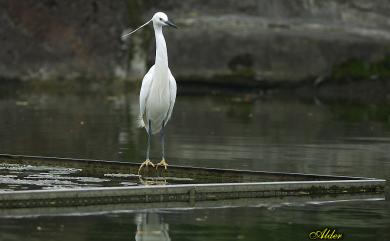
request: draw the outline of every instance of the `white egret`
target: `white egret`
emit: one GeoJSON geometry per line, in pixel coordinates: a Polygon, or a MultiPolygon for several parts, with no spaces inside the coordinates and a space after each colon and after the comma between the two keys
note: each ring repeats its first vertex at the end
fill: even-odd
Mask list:
{"type": "Polygon", "coordinates": [[[166,26],[177,28],[175,24],[169,20],[166,14],[161,12],[156,12],[151,20],[129,33],[122,36],[124,38],[135,32],[149,23],[153,21],[156,43],[156,50],[155,63],[149,70],[144,77],[142,83],[139,100],[140,102],[139,126],[146,129],[148,136],[146,155],[146,159],[141,165],[137,174],[139,174],[143,166],[155,166],[149,159],[150,143],[151,135],[158,133],[160,133],[161,148],[162,154],[162,160],[156,165],[156,170],[159,166],[163,166],[166,170],[168,165],[165,159],[164,140],[164,129],[171,116],[175,102],[177,89],[176,82],[168,66],[168,59],[166,43],[163,35],[162,28],[166,26]]]}

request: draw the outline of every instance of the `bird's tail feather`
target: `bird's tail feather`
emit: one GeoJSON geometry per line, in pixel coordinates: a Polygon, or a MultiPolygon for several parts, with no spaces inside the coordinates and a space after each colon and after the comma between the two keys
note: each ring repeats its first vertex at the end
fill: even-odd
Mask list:
{"type": "Polygon", "coordinates": [[[145,124],[143,120],[142,116],[138,116],[137,120],[137,124],[138,128],[141,128],[145,127],[145,124]]]}

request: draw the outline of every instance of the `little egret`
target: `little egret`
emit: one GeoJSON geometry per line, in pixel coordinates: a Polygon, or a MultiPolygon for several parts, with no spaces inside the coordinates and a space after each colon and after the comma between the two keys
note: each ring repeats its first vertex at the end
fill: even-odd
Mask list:
{"type": "Polygon", "coordinates": [[[124,38],[135,32],[149,23],[153,21],[156,43],[156,50],[155,63],[149,70],[144,77],[142,83],[139,100],[140,102],[139,126],[146,129],[148,136],[146,155],[146,159],[139,168],[138,173],[139,174],[143,166],[155,166],[149,159],[150,143],[151,135],[158,133],[160,133],[161,150],[162,154],[162,160],[156,165],[156,170],[159,166],[163,166],[166,170],[168,165],[165,159],[164,146],[164,129],[171,116],[175,102],[177,89],[176,82],[168,66],[168,59],[166,43],[162,31],[163,26],[177,27],[174,23],[170,21],[165,13],[157,12],[150,20],[133,31],[122,36],[124,38]]]}

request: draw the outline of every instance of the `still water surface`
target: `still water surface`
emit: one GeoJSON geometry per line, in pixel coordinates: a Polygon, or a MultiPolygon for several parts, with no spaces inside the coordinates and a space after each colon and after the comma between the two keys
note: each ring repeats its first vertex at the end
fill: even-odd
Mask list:
{"type": "MultiPolygon", "coordinates": [[[[390,108],[385,104],[354,104],[322,103],[318,101],[270,98],[258,98],[248,95],[228,96],[178,96],[172,121],[167,126],[166,147],[167,162],[172,164],[228,168],[376,177],[390,180],[390,108]]],[[[119,212],[84,215],[24,217],[0,217],[0,240],[203,240],[308,240],[309,232],[327,227],[334,228],[344,235],[344,240],[390,240],[390,203],[388,193],[385,201],[364,201],[329,203],[291,204],[271,203],[254,207],[217,208],[209,209],[176,209],[130,210],[119,212]]],[[[16,97],[0,97],[0,152],[18,154],[74,157],[104,159],[138,162],[143,161],[146,138],[145,130],[135,128],[138,105],[136,94],[114,95],[91,95],[21,94],[16,97]]],[[[160,161],[157,137],[152,144],[152,161],[160,161]]]]}

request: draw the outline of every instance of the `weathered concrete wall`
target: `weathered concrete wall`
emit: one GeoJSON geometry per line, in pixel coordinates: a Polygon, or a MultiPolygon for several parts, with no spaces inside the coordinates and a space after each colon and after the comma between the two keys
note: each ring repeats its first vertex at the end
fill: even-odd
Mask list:
{"type": "Polygon", "coordinates": [[[46,79],[59,78],[68,79],[84,77],[89,78],[105,78],[120,75],[125,71],[127,52],[122,50],[122,43],[119,36],[128,22],[128,6],[126,1],[111,1],[107,0],[101,1],[83,0],[71,1],[49,0],[23,0],[19,1],[9,0],[0,0],[0,76],[6,78],[39,79],[46,79]]]}
{"type": "Polygon", "coordinates": [[[295,83],[306,80],[313,80],[329,75],[335,65],[352,58],[356,58],[365,61],[378,61],[390,53],[390,2],[386,0],[369,1],[363,0],[293,0],[289,1],[279,0],[270,1],[264,0],[215,0],[211,1],[199,0],[168,0],[162,1],[120,0],[116,1],[104,0],[65,1],[53,0],[38,1],[30,0],[15,1],[11,0],[0,0],[0,76],[10,78],[33,79],[48,79],[57,78],[72,79],[81,77],[102,79],[113,78],[140,79],[154,59],[154,40],[151,26],[134,35],[127,42],[122,42],[119,37],[124,29],[130,25],[135,27],[151,17],[155,11],[163,10],[181,26],[179,30],[166,29],[165,34],[168,46],[170,66],[178,81],[200,81],[244,84],[245,85],[277,84],[282,82],[295,83]]]}
{"type": "Polygon", "coordinates": [[[266,1],[249,0],[241,1],[180,1],[170,0],[149,11],[146,15],[151,15],[156,9],[165,7],[171,16],[177,19],[182,27],[179,31],[166,31],[171,67],[176,74],[184,80],[191,80],[205,78],[206,81],[226,81],[253,84],[299,81],[320,78],[329,75],[335,65],[352,58],[362,59],[364,61],[376,61],[390,53],[390,2],[385,0],[379,1],[368,1],[362,0],[344,1],[336,0],[322,1],[318,0],[266,1]],[[227,76],[246,76],[250,78],[231,78],[227,76]]]}

